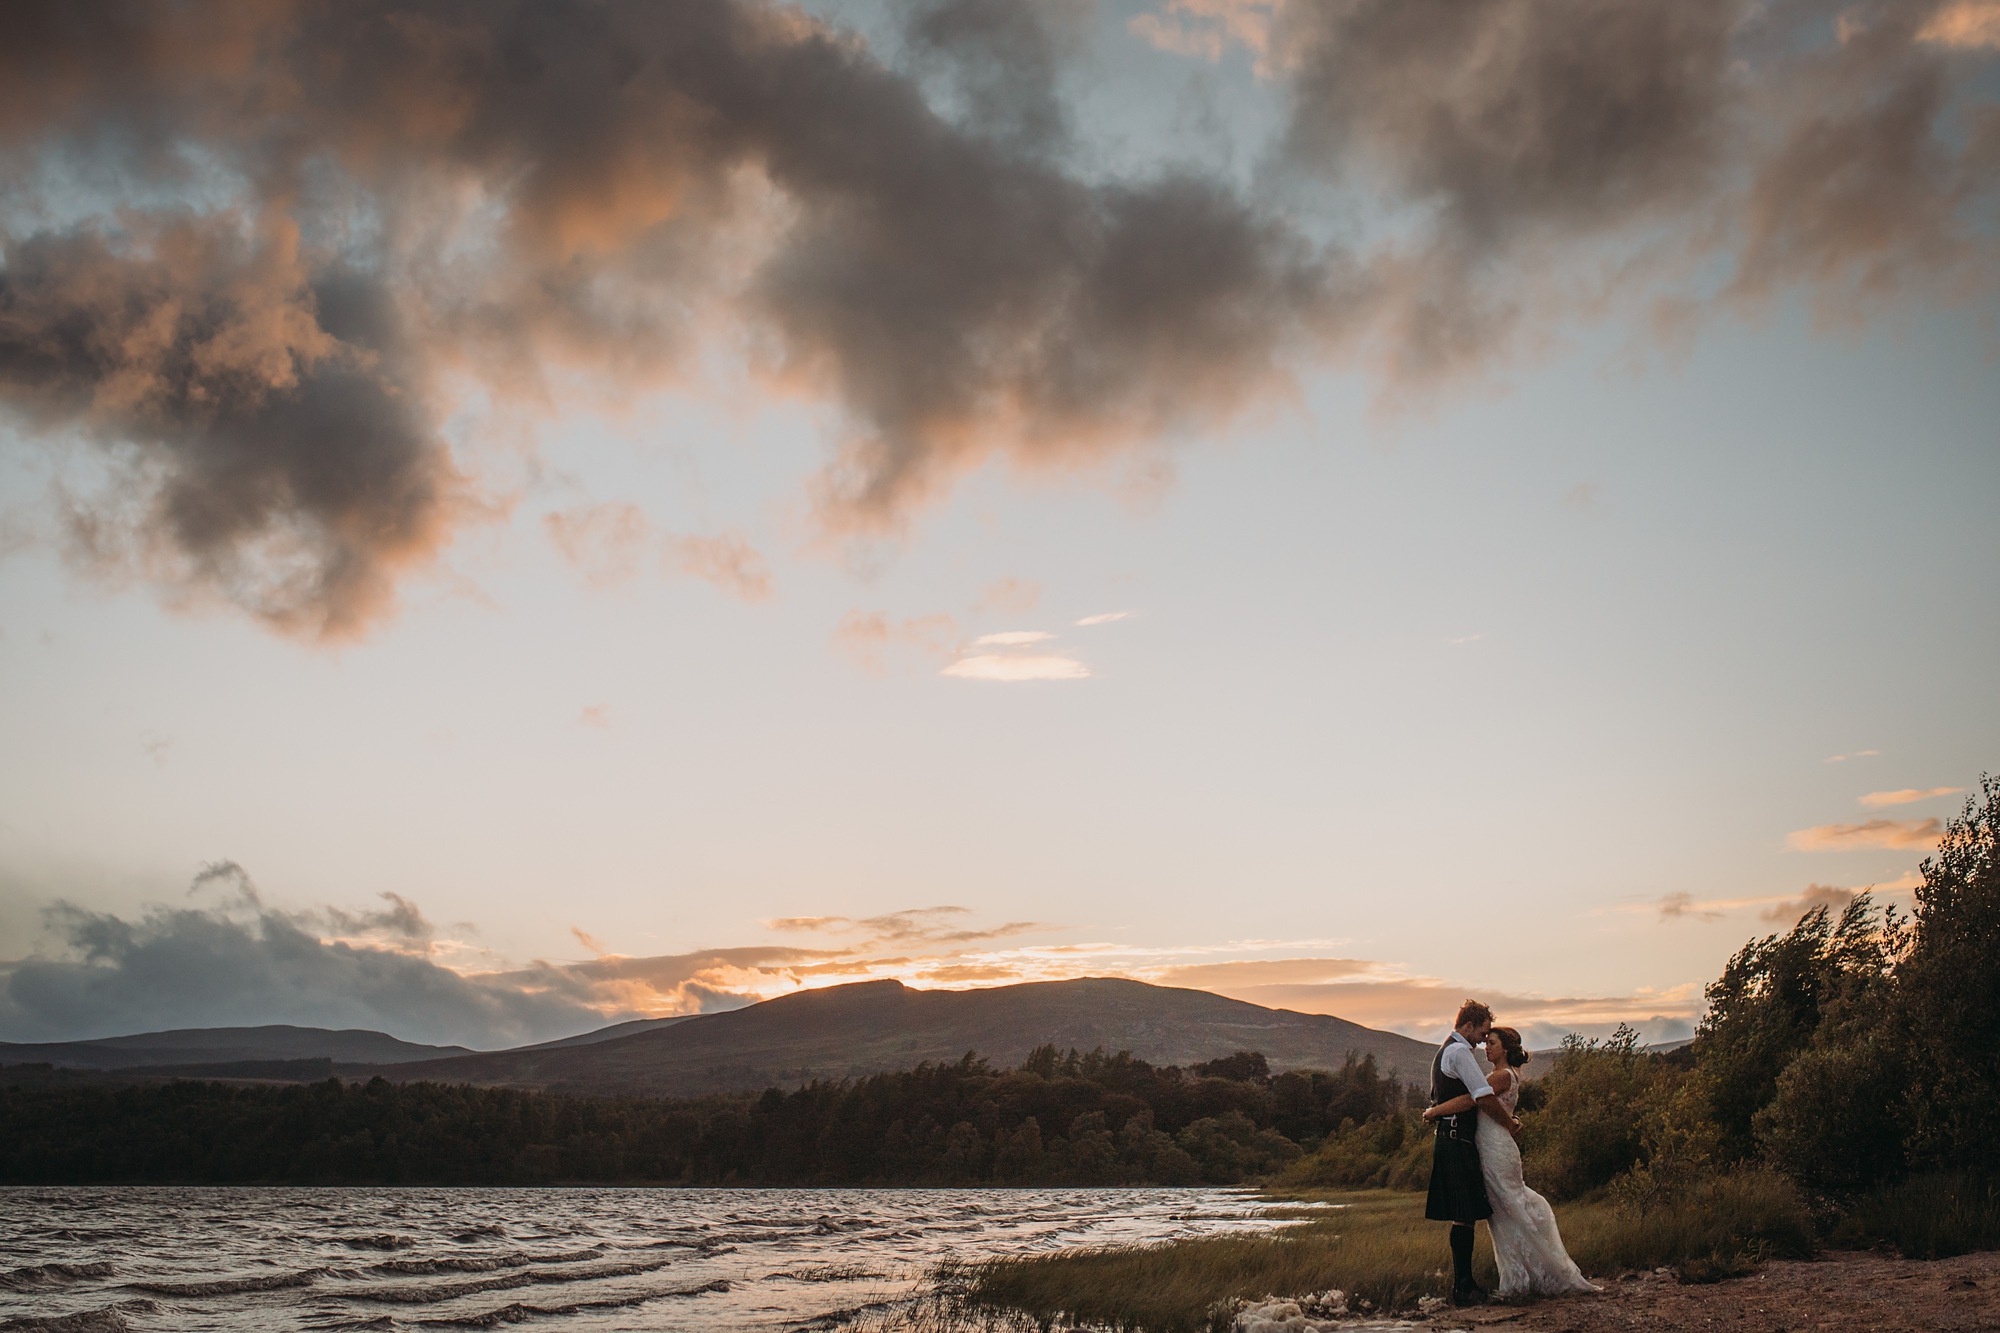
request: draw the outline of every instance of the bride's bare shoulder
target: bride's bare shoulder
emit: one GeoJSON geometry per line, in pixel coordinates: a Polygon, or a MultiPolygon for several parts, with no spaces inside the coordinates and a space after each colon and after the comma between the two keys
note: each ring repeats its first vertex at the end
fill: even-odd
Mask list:
{"type": "Polygon", "coordinates": [[[1517,1075],[1510,1069],[1501,1069],[1493,1072],[1488,1081],[1489,1085],[1496,1094],[1503,1093],[1512,1087],[1517,1075]]]}

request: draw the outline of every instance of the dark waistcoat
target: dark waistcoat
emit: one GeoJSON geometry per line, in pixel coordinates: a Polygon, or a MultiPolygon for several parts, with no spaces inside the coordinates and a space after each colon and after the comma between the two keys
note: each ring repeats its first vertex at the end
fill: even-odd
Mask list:
{"type": "MultiPolygon", "coordinates": [[[[1469,1094],[1469,1088],[1460,1080],[1446,1074],[1442,1067],[1442,1056],[1451,1044],[1451,1039],[1447,1038],[1434,1057],[1432,1064],[1430,1098],[1432,1106],[1469,1094]]],[[[1476,1130],[1479,1112],[1476,1106],[1468,1111],[1439,1118],[1436,1123],[1436,1132],[1440,1135],[1454,1134],[1461,1138],[1471,1138],[1476,1130]]]]}

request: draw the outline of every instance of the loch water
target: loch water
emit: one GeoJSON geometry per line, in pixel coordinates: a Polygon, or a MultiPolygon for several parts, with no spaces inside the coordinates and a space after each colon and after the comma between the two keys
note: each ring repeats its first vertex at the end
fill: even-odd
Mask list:
{"type": "Polygon", "coordinates": [[[926,1189],[922,1190],[337,1188],[0,1188],[0,1328],[68,1327],[227,1331],[460,1328],[523,1324],[557,1331],[834,1329],[906,1300],[938,1262],[1256,1230],[1282,1225],[1254,1195],[1225,1189],[926,1189]]]}

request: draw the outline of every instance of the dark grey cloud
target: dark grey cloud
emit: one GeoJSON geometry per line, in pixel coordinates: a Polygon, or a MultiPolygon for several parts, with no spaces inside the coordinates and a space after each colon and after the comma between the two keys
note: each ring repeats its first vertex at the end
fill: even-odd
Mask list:
{"type": "Polygon", "coordinates": [[[745,0],[293,3],[213,3],[14,6],[0,66],[6,286],[0,288],[0,400],[33,430],[84,430],[128,462],[125,488],[78,507],[72,528],[86,558],[228,597],[283,629],[332,637],[357,633],[389,609],[398,572],[433,557],[464,513],[461,479],[438,429],[438,375],[471,371],[497,392],[534,395],[549,364],[590,368],[624,386],[678,374],[695,335],[717,312],[749,327],[768,369],[830,392],[850,415],[847,442],[820,495],[834,523],[882,526],[996,448],[1054,462],[1230,412],[1278,376],[1286,349],[1321,313],[1325,294],[1311,250],[1277,218],[1200,178],[1093,182],[1062,165],[1051,33],[1036,6],[980,0],[925,6],[910,15],[912,58],[948,78],[966,115],[950,119],[924,99],[919,74],[888,67],[858,41],[792,11],[745,0]],[[87,196],[48,183],[55,162],[126,183],[64,226],[46,220],[87,196]],[[178,192],[183,202],[147,209],[132,199],[178,192]]]}
{"type": "Polygon", "coordinates": [[[904,32],[909,57],[917,72],[942,74],[959,122],[1018,148],[1031,151],[1059,148],[1069,140],[1069,114],[1059,92],[1063,48],[1074,49],[1085,37],[1087,8],[1060,0],[932,0],[910,5],[904,32]]]}
{"type": "Polygon", "coordinates": [[[1364,171],[1406,199],[1438,205],[1442,225],[1462,247],[1487,247],[1535,224],[1582,228],[1615,223],[1673,197],[1699,192],[1714,169],[1729,76],[1729,36],[1748,0],[1678,0],[1674,3],[1611,3],[1595,0],[1332,0],[1289,8],[1281,40],[1295,47],[1294,111],[1287,146],[1294,159],[1340,178],[1364,171]]]}
{"type": "Polygon", "coordinates": [[[202,869],[190,891],[214,902],[149,907],[134,919],[62,903],[47,910],[45,946],[26,958],[0,962],[0,1040],[71,1040],[173,1028],[271,1024],[382,1030],[405,1040],[496,1048],[572,1035],[631,1018],[739,1007],[757,998],[740,987],[745,977],[782,977],[836,955],[828,951],[754,946],[644,959],[607,956],[583,962],[539,962],[524,968],[461,971],[446,965],[418,905],[395,894],[381,894],[384,909],[285,911],[269,906],[237,864],[223,861],[202,869]]]}
{"type": "Polygon", "coordinates": [[[1292,73],[1292,114],[1284,145],[1287,163],[1404,209],[1411,220],[1377,267],[1373,325],[1392,376],[1417,382],[1487,365],[1519,335],[1541,333],[1554,317],[1620,295],[1665,297],[1661,310],[1730,310],[1800,288],[1825,307],[1859,296],[1883,300],[1953,272],[1991,291],[1992,235],[1968,210],[2000,181],[1993,107],[1980,104],[1974,77],[1992,62],[1992,49],[1949,39],[1936,21],[1946,0],[1879,0],[1860,4],[1750,0],[1330,0],[1287,6],[1274,41],[1292,73]],[[1732,276],[1705,291],[1697,274],[1718,264],[1732,276]]]}
{"type": "Polygon", "coordinates": [[[1241,188],[1192,167],[1112,174],[1085,165],[1062,90],[1088,14],[1048,0],[934,0],[909,4],[893,65],[853,34],[761,0],[268,0],[264,3],[18,0],[0,62],[0,407],[28,432],[95,439],[112,465],[108,486],[71,497],[70,545],[89,566],[232,602],[289,634],[351,638],[392,611],[398,583],[484,512],[439,426],[459,382],[532,409],[580,375],[621,394],[696,372],[705,339],[746,348],[758,370],[831,397],[845,416],[815,496],[835,529],[888,529],[982,461],[1067,468],[1220,422],[1272,393],[1300,361],[1369,349],[1397,385],[1480,369],[1591,297],[1632,287],[1700,308],[1757,303],[1794,288],[1866,299],[1990,272],[1990,232],[1972,214],[1995,181],[2000,125],[1975,86],[1994,55],[1973,27],[1940,25],[1941,0],[1318,0],[1286,6],[1264,55],[1293,103],[1282,165],[1326,178],[1399,227],[1343,249],[1282,190],[1241,188]],[[1700,288],[1720,256],[1732,278],[1700,288]]]}

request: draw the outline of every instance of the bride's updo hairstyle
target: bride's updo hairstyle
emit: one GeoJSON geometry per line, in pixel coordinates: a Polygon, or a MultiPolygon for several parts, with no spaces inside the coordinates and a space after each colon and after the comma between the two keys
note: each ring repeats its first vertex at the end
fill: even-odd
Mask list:
{"type": "Polygon", "coordinates": [[[1491,1030],[1491,1034],[1499,1038],[1505,1051],[1507,1064],[1511,1067],[1518,1068],[1529,1062],[1530,1057],[1524,1048],[1521,1036],[1518,1031],[1510,1027],[1494,1026],[1491,1030]]]}

